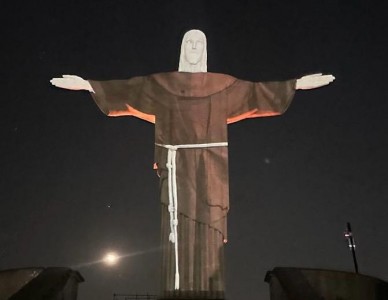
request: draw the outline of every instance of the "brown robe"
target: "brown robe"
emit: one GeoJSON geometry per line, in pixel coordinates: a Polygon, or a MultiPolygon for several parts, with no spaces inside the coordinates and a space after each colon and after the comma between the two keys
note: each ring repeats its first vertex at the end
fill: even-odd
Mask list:
{"type": "MultiPolygon", "coordinates": [[[[155,143],[173,145],[227,142],[227,124],[248,118],[278,115],[287,109],[293,97],[295,88],[295,80],[279,82],[254,83],[240,80],[227,75],[211,73],[194,73],[173,72],[133,78],[126,80],[98,81],[89,80],[95,92],[93,96],[100,109],[108,116],[134,116],[155,124],[155,143]]],[[[224,289],[223,262],[223,240],[227,238],[226,217],[229,207],[228,164],[228,147],[189,149],[178,149],[176,158],[177,170],[178,203],[179,221],[178,227],[180,288],[179,292],[174,292],[174,281],[175,265],[173,245],[167,241],[170,230],[168,204],[167,167],[166,169],[167,149],[155,145],[155,160],[160,178],[160,194],[162,206],[162,243],[163,247],[162,278],[162,292],[164,297],[179,296],[217,298],[222,298],[224,289]]]]}

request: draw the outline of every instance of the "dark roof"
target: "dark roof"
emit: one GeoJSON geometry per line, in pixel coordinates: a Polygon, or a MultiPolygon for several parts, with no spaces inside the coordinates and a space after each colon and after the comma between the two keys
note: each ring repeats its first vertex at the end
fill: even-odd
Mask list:
{"type": "Polygon", "coordinates": [[[42,272],[35,278],[30,281],[25,285],[17,292],[8,299],[11,300],[17,300],[46,299],[55,299],[56,295],[62,291],[70,278],[74,278],[77,284],[84,281],[84,279],[79,272],[73,270],[68,268],[60,267],[51,267],[49,268],[44,268],[42,272]]]}

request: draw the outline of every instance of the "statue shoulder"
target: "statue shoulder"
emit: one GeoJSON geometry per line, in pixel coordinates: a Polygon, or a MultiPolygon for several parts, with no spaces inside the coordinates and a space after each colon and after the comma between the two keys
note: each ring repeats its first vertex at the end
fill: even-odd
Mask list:
{"type": "Polygon", "coordinates": [[[224,74],[207,72],[189,73],[191,72],[167,72],[165,73],[160,73],[151,75],[152,79],[162,86],[172,94],[182,95],[182,91],[184,91],[186,96],[201,97],[216,93],[227,88],[238,80],[232,76],[224,74]]]}

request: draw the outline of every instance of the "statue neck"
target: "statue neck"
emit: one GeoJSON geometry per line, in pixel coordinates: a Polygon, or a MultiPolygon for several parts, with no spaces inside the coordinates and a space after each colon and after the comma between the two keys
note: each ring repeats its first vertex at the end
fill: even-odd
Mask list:
{"type": "Polygon", "coordinates": [[[193,65],[189,64],[187,64],[184,69],[183,72],[197,73],[202,72],[201,69],[201,68],[200,64],[193,65]]]}
{"type": "Polygon", "coordinates": [[[187,62],[183,62],[185,63],[180,63],[178,71],[180,72],[197,73],[203,72],[207,72],[207,68],[205,67],[204,69],[201,64],[202,63],[194,64],[190,64],[187,62]]]}

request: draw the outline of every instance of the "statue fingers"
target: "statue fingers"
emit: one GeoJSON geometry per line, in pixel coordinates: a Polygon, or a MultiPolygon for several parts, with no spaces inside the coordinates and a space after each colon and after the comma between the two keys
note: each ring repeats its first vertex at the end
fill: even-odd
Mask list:
{"type": "Polygon", "coordinates": [[[62,79],[63,78],[52,78],[50,81],[51,84],[55,86],[58,86],[60,83],[62,79]]]}
{"type": "Polygon", "coordinates": [[[50,80],[51,84],[55,86],[60,88],[71,89],[76,89],[74,85],[74,81],[68,78],[52,78],[54,79],[50,80]]]}
{"type": "Polygon", "coordinates": [[[325,75],[321,77],[321,82],[323,82],[327,84],[328,84],[334,81],[335,79],[335,77],[331,75],[325,75]]]}

